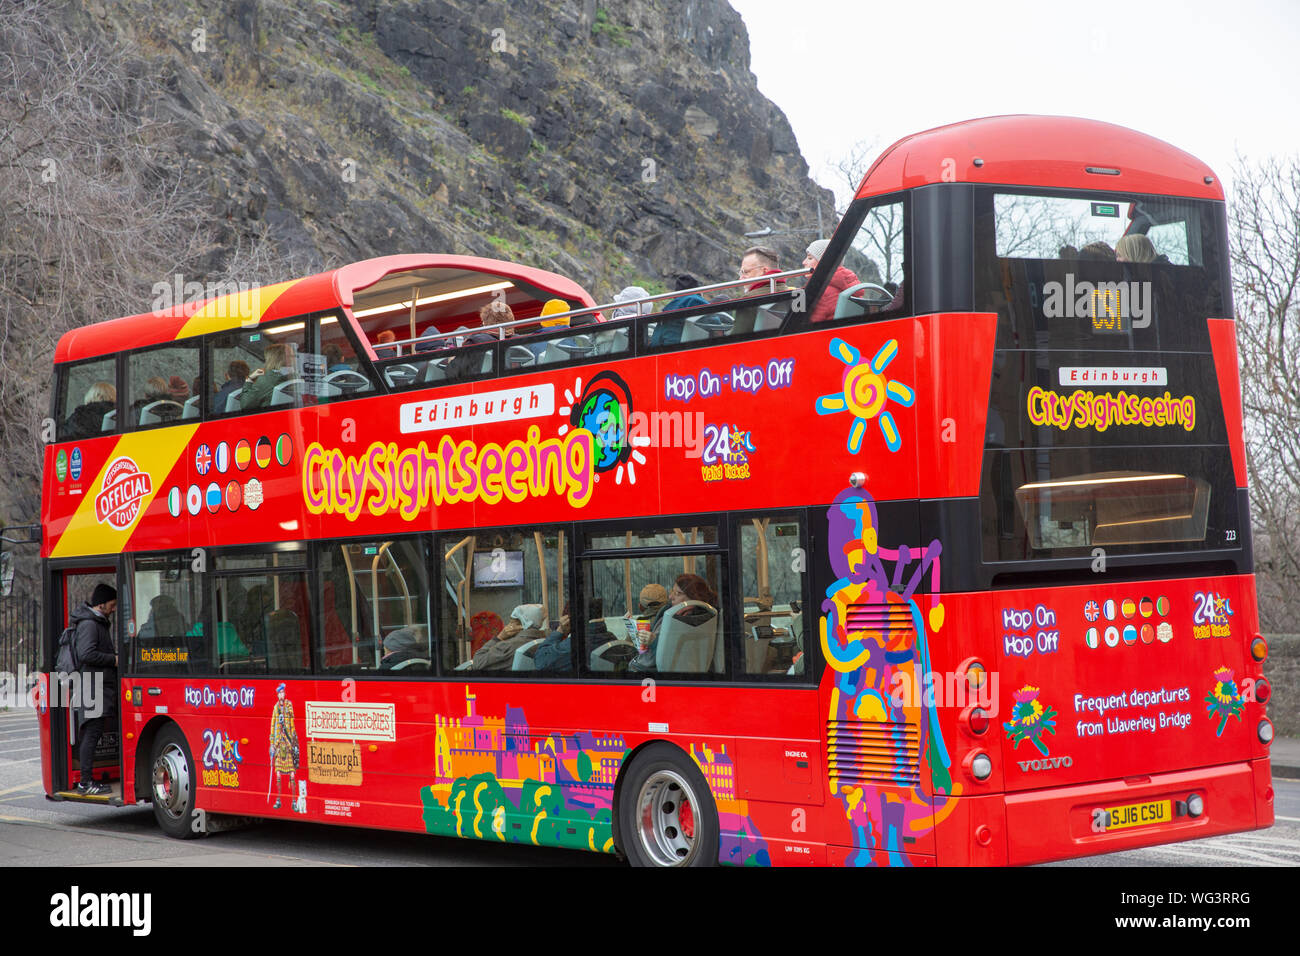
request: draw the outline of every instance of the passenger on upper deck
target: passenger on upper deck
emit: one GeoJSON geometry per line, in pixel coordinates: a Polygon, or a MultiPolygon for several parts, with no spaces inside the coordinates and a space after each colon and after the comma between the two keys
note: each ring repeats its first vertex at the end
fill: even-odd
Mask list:
{"type": "Polygon", "coordinates": [[[349,371],[353,368],[343,360],[342,348],[336,343],[329,343],[323,347],[322,353],[327,364],[327,374],[339,371],[349,371]]]}
{"type": "MultiPolygon", "coordinates": [[[[638,306],[637,304],[619,305],[611,311],[611,321],[632,317],[641,314],[650,314],[653,310],[653,305],[649,303],[643,303],[638,306]]],[[[613,299],[613,303],[634,303],[649,296],[647,290],[638,286],[628,286],[617,293],[613,299]]]]}
{"type": "MultiPolygon", "coordinates": [[[[170,421],[180,417],[182,409],[179,401],[175,398],[168,380],[160,376],[152,376],[145,381],[144,395],[131,405],[131,419],[136,422],[140,422],[143,410],[152,406],[152,412],[158,421],[170,421]]],[[[182,380],[181,385],[188,391],[182,380]]]]}
{"type": "MultiPolygon", "coordinates": [[[[738,278],[755,278],[780,272],[778,253],[769,247],[761,246],[751,246],[743,254],[738,278]]],[[[751,295],[768,291],[770,282],[756,282],[745,289],[744,295],[751,295]]],[[[785,287],[785,280],[775,281],[776,291],[783,291],[785,287]]]]}
{"type": "Polygon", "coordinates": [[[1083,260],[1110,261],[1115,261],[1115,252],[1105,241],[1094,241],[1082,247],[1079,251],[1079,258],[1083,260]]]}
{"type": "Polygon", "coordinates": [[[232,392],[243,388],[249,374],[249,366],[244,360],[236,359],[230,362],[227,369],[225,380],[221,387],[214,395],[211,407],[214,413],[225,412],[228,399],[232,392]]]}
{"type": "Polygon", "coordinates": [[[289,343],[273,343],[266,348],[264,366],[251,372],[240,396],[241,407],[246,410],[268,407],[275,387],[296,377],[296,365],[293,346],[289,343]]]}
{"type": "Polygon", "coordinates": [[[1115,249],[1115,259],[1120,262],[1148,263],[1161,261],[1152,242],[1146,235],[1136,233],[1123,236],[1117,241],[1115,249]]]}
{"type": "Polygon", "coordinates": [[[89,437],[99,434],[105,430],[103,426],[104,415],[116,410],[116,388],[110,383],[101,381],[92,384],[85,394],[83,404],[74,409],[65,422],[63,438],[71,439],[89,437]]]}
{"type": "MultiPolygon", "coordinates": [[[[830,277],[817,303],[811,306],[810,321],[816,323],[833,318],[840,293],[860,282],[858,276],[841,264],[830,277]]],[[[829,245],[829,239],[818,239],[808,245],[802,265],[807,269],[816,270],[829,245]]]]}
{"type": "MultiPolygon", "coordinates": [[[[668,318],[658,322],[650,339],[650,345],[668,345],[680,342],[685,318],[668,318]]],[[[676,310],[708,305],[708,300],[697,292],[674,298],[665,304],[662,311],[669,312],[676,310]]],[[[681,274],[674,278],[674,289],[679,292],[696,287],[700,284],[693,275],[681,274]]]]}
{"type": "Polygon", "coordinates": [[[379,332],[374,341],[375,350],[378,357],[383,358],[401,354],[401,347],[395,344],[397,339],[396,334],[391,330],[386,329],[379,332]]]}

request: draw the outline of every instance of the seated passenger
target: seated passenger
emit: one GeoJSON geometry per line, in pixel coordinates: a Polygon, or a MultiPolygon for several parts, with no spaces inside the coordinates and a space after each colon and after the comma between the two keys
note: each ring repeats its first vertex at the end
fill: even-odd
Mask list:
{"type": "Polygon", "coordinates": [[[336,343],[328,343],[322,350],[323,356],[327,364],[327,374],[339,371],[352,371],[352,366],[343,361],[342,348],[336,343]]]}
{"type": "MultiPolygon", "coordinates": [[[[641,314],[650,314],[653,310],[652,303],[644,302],[639,304],[620,305],[611,311],[611,321],[632,317],[641,314]]],[[[638,300],[646,298],[650,295],[644,288],[637,286],[630,286],[623,289],[615,295],[613,303],[634,303],[638,300]]]]}
{"type": "MultiPolygon", "coordinates": [[[[676,344],[680,342],[685,318],[669,318],[658,321],[649,341],[652,346],[676,344]]],[[[697,292],[674,298],[665,304],[662,311],[666,312],[708,305],[708,300],[697,292]]],[[[674,278],[674,290],[679,292],[696,287],[700,284],[693,275],[681,274],[674,278]]]]}
{"type": "Polygon", "coordinates": [[[717,615],[718,596],[704,579],[698,575],[687,573],[678,576],[668,596],[668,604],[659,610],[651,623],[651,640],[629,667],[632,671],[649,672],[657,670],[656,660],[657,642],[664,618],[671,609],[687,601],[701,602],[708,608],[695,605],[679,613],[675,619],[692,626],[701,624],[717,615]]]}
{"type": "Polygon", "coordinates": [[[511,614],[511,619],[496,637],[489,641],[473,656],[469,670],[511,670],[515,653],[521,646],[531,640],[545,638],[543,607],[537,603],[517,606],[511,614]]]}
{"type": "Polygon", "coordinates": [[[410,625],[391,632],[383,641],[384,654],[379,665],[381,669],[392,669],[397,665],[408,661],[427,660],[427,644],[422,633],[423,629],[420,625],[410,625]]]}
{"type": "MultiPolygon", "coordinates": [[[[561,313],[568,312],[570,307],[564,300],[554,298],[549,300],[544,304],[540,314],[540,327],[536,330],[527,334],[538,334],[569,325],[568,315],[558,319],[551,319],[547,317],[561,313]]],[[[531,351],[536,359],[540,359],[551,343],[547,341],[539,342],[519,342],[531,351]]]]}
{"type": "Polygon", "coordinates": [[[151,599],[149,616],[139,630],[138,637],[141,641],[157,638],[179,637],[186,634],[188,627],[174,599],[167,594],[160,594],[151,599]]]}
{"type": "Polygon", "coordinates": [[[74,409],[65,422],[63,438],[71,439],[89,437],[100,434],[104,431],[103,422],[105,415],[116,410],[116,388],[110,383],[101,381],[92,384],[85,394],[83,404],[74,409]]]}
{"type": "MultiPolygon", "coordinates": [[[[841,264],[830,277],[817,303],[812,306],[810,321],[815,323],[833,319],[840,293],[859,283],[859,277],[841,264]]],[[[819,239],[809,244],[802,264],[806,269],[816,270],[829,245],[829,239],[819,239]]]]}
{"type": "Polygon", "coordinates": [[[1151,241],[1145,234],[1129,234],[1121,237],[1117,242],[1115,249],[1115,257],[1118,262],[1149,263],[1158,261],[1158,255],[1151,241]]]}
{"type": "Polygon", "coordinates": [[[265,362],[263,367],[251,372],[240,396],[240,405],[245,410],[259,409],[269,406],[274,388],[297,377],[293,346],[287,343],[273,343],[267,347],[265,354],[265,362]]]}
{"type": "Polygon", "coordinates": [[[374,346],[377,357],[384,358],[402,354],[400,346],[395,344],[397,340],[396,335],[392,330],[381,330],[374,340],[374,346]]]}
{"type": "Polygon", "coordinates": [[[232,392],[243,388],[249,375],[249,365],[243,360],[235,359],[229,363],[225,376],[225,380],[221,387],[214,395],[211,407],[212,412],[217,413],[225,412],[228,399],[232,392]]]}
{"type": "Polygon", "coordinates": [[[1084,246],[1078,251],[1080,260],[1115,261],[1115,251],[1106,243],[1102,241],[1095,241],[1084,246]]]}
{"type": "MultiPolygon", "coordinates": [[[[557,630],[551,633],[537,649],[534,658],[534,668],[539,671],[567,671],[571,669],[571,628],[569,608],[566,604],[557,630]]],[[[593,651],[615,638],[604,626],[603,615],[603,602],[598,598],[593,598],[590,603],[585,632],[585,648],[582,652],[586,660],[593,651]]]]}
{"type": "Polygon", "coordinates": [[[130,419],[139,424],[143,410],[152,406],[150,413],[162,422],[180,418],[182,411],[181,405],[173,396],[169,382],[160,376],[154,376],[146,379],[144,396],[132,403],[130,419]],[[164,404],[154,405],[160,401],[164,404]]]}

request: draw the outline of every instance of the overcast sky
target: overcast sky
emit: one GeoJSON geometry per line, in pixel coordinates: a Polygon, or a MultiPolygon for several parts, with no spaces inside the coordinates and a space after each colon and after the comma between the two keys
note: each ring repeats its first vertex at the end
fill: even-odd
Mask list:
{"type": "Polygon", "coordinates": [[[731,0],[749,30],[752,64],[760,90],[786,113],[817,181],[836,189],[835,176],[825,165],[849,153],[856,140],[874,139],[872,158],[897,139],[928,128],[975,117],[1013,113],[1069,114],[1115,123],[1153,135],[1206,161],[1227,185],[1235,150],[1248,158],[1300,153],[1300,0],[1175,0],[1094,0],[1072,5],[1040,0],[853,2],[846,0],[731,0]]]}

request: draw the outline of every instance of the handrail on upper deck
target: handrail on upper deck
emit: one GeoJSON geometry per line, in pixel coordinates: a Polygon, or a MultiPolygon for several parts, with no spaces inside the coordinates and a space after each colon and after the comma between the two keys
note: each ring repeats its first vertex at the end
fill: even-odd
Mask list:
{"type": "MultiPolygon", "coordinates": [[[[641,311],[641,305],[690,295],[724,290],[743,285],[748,287],[765,282],[768,286],[767,294],[776,294],[776,283],[790,278],[809,275],[813,270],[801,268],[783,272],[736,279],[622,301],[617,301],[545,315],[546,322],[615,309],[636,309],[636,315],[652,313],[641,311]]],[[[536,316],[505,323],[454,330],[448,332],[426,333],[413,338],[396,340],[377,346],[371,343],[376,351],[394,349],[402,346],[454,338],[470,333],[494,333],[500,342],[506,339],[506,331],[516,327],[537,325],[543,317],[536,316]]]]}

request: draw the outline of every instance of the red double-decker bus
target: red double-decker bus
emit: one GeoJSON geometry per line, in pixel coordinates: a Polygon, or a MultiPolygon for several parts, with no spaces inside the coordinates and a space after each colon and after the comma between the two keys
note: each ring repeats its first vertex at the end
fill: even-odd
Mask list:
{"type": "Polygon", "coordinates": [[[48,672],[67,617],[99,581],[116,585],[120,699],[90,772],[109,794],[79,793],[78,723],[46,675],[41,723],[45,791],[53,798],[151,804],[165,832],[192,837],[212,814],[296,819],[620,853],[641,864],[1025,864],[1269,826],[1273,817],[1263,640],[1258,636],[1223,192],[1203,163],[1147,136],[1091,120],[999,116],[904,138],[878,159],[803,289],[785,272],[704,290],[707,304],[633,302],[624,316],[563,277],[506,263],[454,256],[397,256],[78,330],[59,341],[43,503],[48,672]]]}

